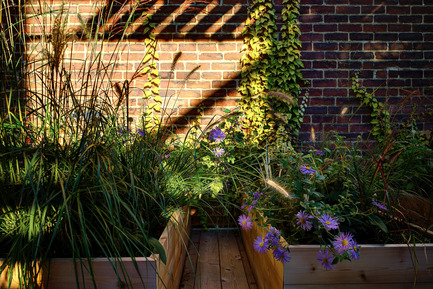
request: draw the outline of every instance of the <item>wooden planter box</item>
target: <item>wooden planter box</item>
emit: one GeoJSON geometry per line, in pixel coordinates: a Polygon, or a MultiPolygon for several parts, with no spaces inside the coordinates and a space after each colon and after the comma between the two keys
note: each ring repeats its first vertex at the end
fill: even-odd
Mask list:
{"type": "Polygon", "coordinates": [[[246,231],[242,230],[243,243],[257,283],[260,289],[288,289],[292,288],[301,289],[363,289],[367,288],[396,289],[405,289],[410,288],[429,289],[433,288],[433,244],[417,244],[416,248],[405,245],[361,245],[360,254],[360,259],[351,262],[347,261],[337,264],[335,270],[327,271],[321,267],[321,263],[317,260],[318,245],[308,245],[290,246],[292,260],[284,265],[274,259],[272,253],[259,254],[253,250],[253,242],[257,235],[264,236],[268,232],[267,228],[261,227],[254,223],[252,230],[246,231]],[[418,261],[415,266],[415,255],[418,261]],[[416,280],[416,287],[412,286],[416,280]]]}
{"type": "MultiPolygon", "coordinates": [[[[159,240],[165,250],[167,258],[167,264],[164,264],[158,260],[158,256],[142,257],[136,257],[134,263],[131,258],[121,258],[121,260],[102,258],[93,258],[92,262],[97,288],[107,289],[114,288],[132,288],[136,289],[143,288],[147,289],[178,288],[181,280],[191,225],[188,208],[183,208],[173,214],[171,219],[162,234],[159,240]],[[119,277],[116,277],[115,267],[119,277]]],[[[42,288],[55,289],[59,288],[66,289],[73,289],[78,288],[73,266],[77,268],[79,288],[95,288],[91,276],[88,271],[88,261],[82,262],[83,266],[77,260],[74,266],[72,259],[59,259],[55,258],[50,260],[50,266],[49,275],[46,271],[41,274],[40,282],[42,288]]],[[[0,277],[0,288],[7,288],[7,274],[5,271],[0,277]]],[[[14,280],[12,289],[18,288],[18,281],[14,280]]]]}

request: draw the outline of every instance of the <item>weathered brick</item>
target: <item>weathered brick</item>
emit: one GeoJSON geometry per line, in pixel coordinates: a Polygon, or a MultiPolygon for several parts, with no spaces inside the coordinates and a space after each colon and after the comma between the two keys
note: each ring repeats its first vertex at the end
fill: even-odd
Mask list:
{"type": "Polygon", "coordinates": [[[349,36],[348,35],[347,33],[329,33],[325,35],[325,41],[347,41],[349,36]]]}
{"type": "Polygon", "coordinates": [[[314,43],[313,47],[315,51],[320,51],[333,50],[337,50],[338,48],[338,44],[336,43],[314,43]]]}
{"type": "Polygon", "coordinates": [[[348,17],[347,15],[325,15],[324,20],[325,23],[347,23],[349,18],[348,17]]]}

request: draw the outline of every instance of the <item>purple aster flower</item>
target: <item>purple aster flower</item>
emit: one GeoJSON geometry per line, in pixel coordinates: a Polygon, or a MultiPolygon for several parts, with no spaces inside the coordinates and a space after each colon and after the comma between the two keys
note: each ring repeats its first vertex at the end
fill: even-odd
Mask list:
{"type": "Polygon", "coordinates": [[[307,166],[301,166],[300,169],[301,173],[306,174],[315,174],[315,170],[310,167],[311,166],[305,165],[307,166]]]}
{"type": "Polygon", "coordinates": [[[282,247],[278,247],[273,251],[273,255],[275,259],[283,263],[285,263],[289,262],[291,258],[289,252],[283,248],[282,247]]]}
{"type": "Polygon", "coordinates": [[[267,245],[263,238],[260,236],[258,236],[254,241],[253,246],[255,251],[256,251],[261,254],[261,253],[265,253],[268,250],[267,245]]]}
{"type": "Polygon", "coordinates": [[[145,131],[142,129],[138,129],[137,132],[138,134],[144,137],[145,135],[145,131]]]}
{"type": "Polygon", "coordinates": [[[323,263],[320,264],[327,270],[331,270],[335,269],[335,267],[332,263],[334,259],[334,257],[327,249],[323,251],[321,250],[317,253],[318,257],[317,260],[323,263]]]}
{"type": "Polygon", "coordinates": [[[320,156],[324,156],[325,154],[323,151],[319,150],[318,151],[317,149],[316,154],[320,156]]]}
{"type": "Polygon", "coordinates": [[[240,226],[241,226],[243,230],[250,230],[252,227],[252,222],[250,217],[243,214],[238,218],[238,222],[240,226]]]}
{"type": "Polygon", "coordinates": [[[303,230],[308,231],[312,228],[312,222],[308,221],[308,219],[313,218],[312,216],[308,214],[303,211],[299,211],[296,215],[298,218],[297,223],[303,230]]]}
{"type": "Polygon", "coordinates": [[[172,155],[169,153],[164,155],[160,158],[164,160],[165,159],[167,159],[172,155]]]}
{"type": "Polygon", "coordinates": [[[260,197],[260,193],[256,192],[253,194],[254,199],[259,199],[260,197]]]}
{"type": "Polygon", "coordinates": [[[382,203],[378,203],[375,199],[372,199],[372,204],[379,208],[381,210],[387,211],[387,209],[386,205],[382,203]]]}
{"type": "Polygon", "coordinates": [[[319,222],[322,223],[326,230],[328,231],[332,229],[338,229],[339,224],[337,220],[329,215],[330,214],[326,214],[319,217],[319,222]]]}
{"type": "Polygon", "coordinates": [[[216,128],[211,130],[209,138],[209,140],[213,140],[217,143],[218,143],[222,142],[225,138],[226,136],[224,132],[222,131],[220,127],[216,127],[216,128]]]}
{"type": "Polygon", "coordinates": [[[271,226],[270,230],[269,231],[265,237],[265,240],[269,245],[273,246],[277,246],[279,243],[281,234],[280,231],[275,228],[271,226]]]}
{"type": "Polygon", "coordinates": [[[349,252],[351,259],[359,260],[357,259],[359,259],[360,251],[359,252],[360,247],[355,240],[353,240],[350,247],[348,252],[349,252]]]}
{"type": "Polygon", "coordinates": [[[225,151],[224,149],[220,147],[216,147],[213,151],[213,152],[216,157],[220,157],[224,155],[225,151]]]}
{"type": "Polygon", "coordinates": [[[353,239],[353,235],[350,233],[341,232],[338,236],[336,236],[333,242],[332,241],[333,246],[338,253],[339,254],[341,255],[345,251],[349,250],[352,246],[353,239]]]}

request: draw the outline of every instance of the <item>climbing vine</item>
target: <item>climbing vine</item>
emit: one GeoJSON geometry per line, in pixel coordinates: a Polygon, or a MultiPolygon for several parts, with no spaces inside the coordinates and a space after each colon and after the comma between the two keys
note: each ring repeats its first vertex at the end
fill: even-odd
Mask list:
{"type": "Polygon", "coordinates": [[[144,122],[141,126],[149,133],[154,127],[159,125],[161,121],[160,116],[162,101],[159,90],[160,80],[159,72],[157,68],[157,61],[159,60],[159,56],[156,51],[157,45],[156,36],[153,30],[155,27],[155,23],[150,22],[151,18],[151,15],[146,15],[147,19],[143,22],[145,34],[149,33],[148,39],[145,39],[146,49],[146,54],[143,59],[142,62],[144,66],[142,73],[148,76],[148,80],[143,87],[144,91],[143,98],[146,100],[147,106],[144,112],[144,122]]]}
{"type": "Polygon", "coordinates": [[[355,97],[361,100],[361,105],[365,105],[367,107],[371,110],[371,119],[370,124],[372,125],[371,134],[375,137],[378,142],[382,142],[388,138],[392,131],[390,121],[390,114],[386,108],[384,103],[380,102],[375,98],[373,93],[369,93],[364,89],[360,87],[358,75],[357,73],[352,79],[352,89],[355,95],[355,97]]]}
{"type": "Polygon", "coordinates": [[[243,34],[244,38],[243,55],[241,59],[242,68],[239,91],[241,95],[240,106],[244,114],[244,122],[243,127],[247,131],[251,141],[256,143],[278,139],[283,140],[288,140],[298,133],[306,103],[305,99],[298,104],[298,100],[300,89],[300,83],[303,79],[300,70],[304,66],[300,60],[300,52],[301,44],[299,40],[300,31],[297,25],[297,18],[299,14],[299,0],[283,0],[284,8],[281,15],[282,26],[279,32],[276,25],[277,17],[272,0],[253,0],[249,7],[248,16],[243,34]]]}

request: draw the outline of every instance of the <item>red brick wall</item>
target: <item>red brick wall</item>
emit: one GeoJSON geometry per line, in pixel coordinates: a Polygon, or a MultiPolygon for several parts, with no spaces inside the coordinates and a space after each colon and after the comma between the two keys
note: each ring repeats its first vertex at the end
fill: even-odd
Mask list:
{"type": "MultiPolygon", "coordinates": [[[[421,102],[420,109],[425,104],[432,105],[433,65],[433,0],[302,0],[300,23],[302,34],[302,59],[305,65],[303,72],[305,79],[310,82],[309,92],[310,98],[300,136],[305,140],[320,140],[323,131],[336,130],[351,137],[361,134],[366,138],[369,127],[370,113],[364,108],[358,109],[360,102],[350,95],[351,76],[359,72],[361,84],[370,91],[376,90],[376,95],[392,104],[391,109],[400,117],[410,111],[407,105],[402,112],[398,104],[405,100],[406,105],[421,102]]],[[[235,108],[238,95],[236,91],[239,79],[241,49],[243,43],[241,34],[246,18],[248,0],[201,0],[197,1],[155,0],[147,2],[154,21],[159,23],[156,29],[159,41],[158,47],[161,82],[161,95],[173,96],[169,106],[174,107],[179,126],[185,124],[183,117],[190,119],[197,115],[198,105],[206,106],[204,124],[215,114],[220,114],[224,108],[235,108]],[[172,59],[180,50],[183,54],[176,67],[173,79],[168,83],[172,59]],[[199,65],[201,66],[184,86],[183,81],[190,70],[199,65]],[[174,105],[173,98],[180,96],[174,105]]],[[[142,31],[138,28],[124,43],[123,52],[115,55],[120,60],[113,76],[113,81],[122,81],[133,73],[140,61],[146,48],[142,31]]],[[[76,13],[80,12],[90,20],[107,1],[76,0],[68,1],[71,25],[76,23],[76,13]]],[[[142,86],[147,80],[138,78],[132,85],[130,104],[131,112],[138,116],[143,109],[142,86]]],[[[85,50],[85,44],[73,43],[75,53],[85,50]]],[[[420,124],[423,129],[432,128],[432,121],[420,124]]],[[[107,58],[111,57],[110,46],[105,46],[107,58]]]]}

